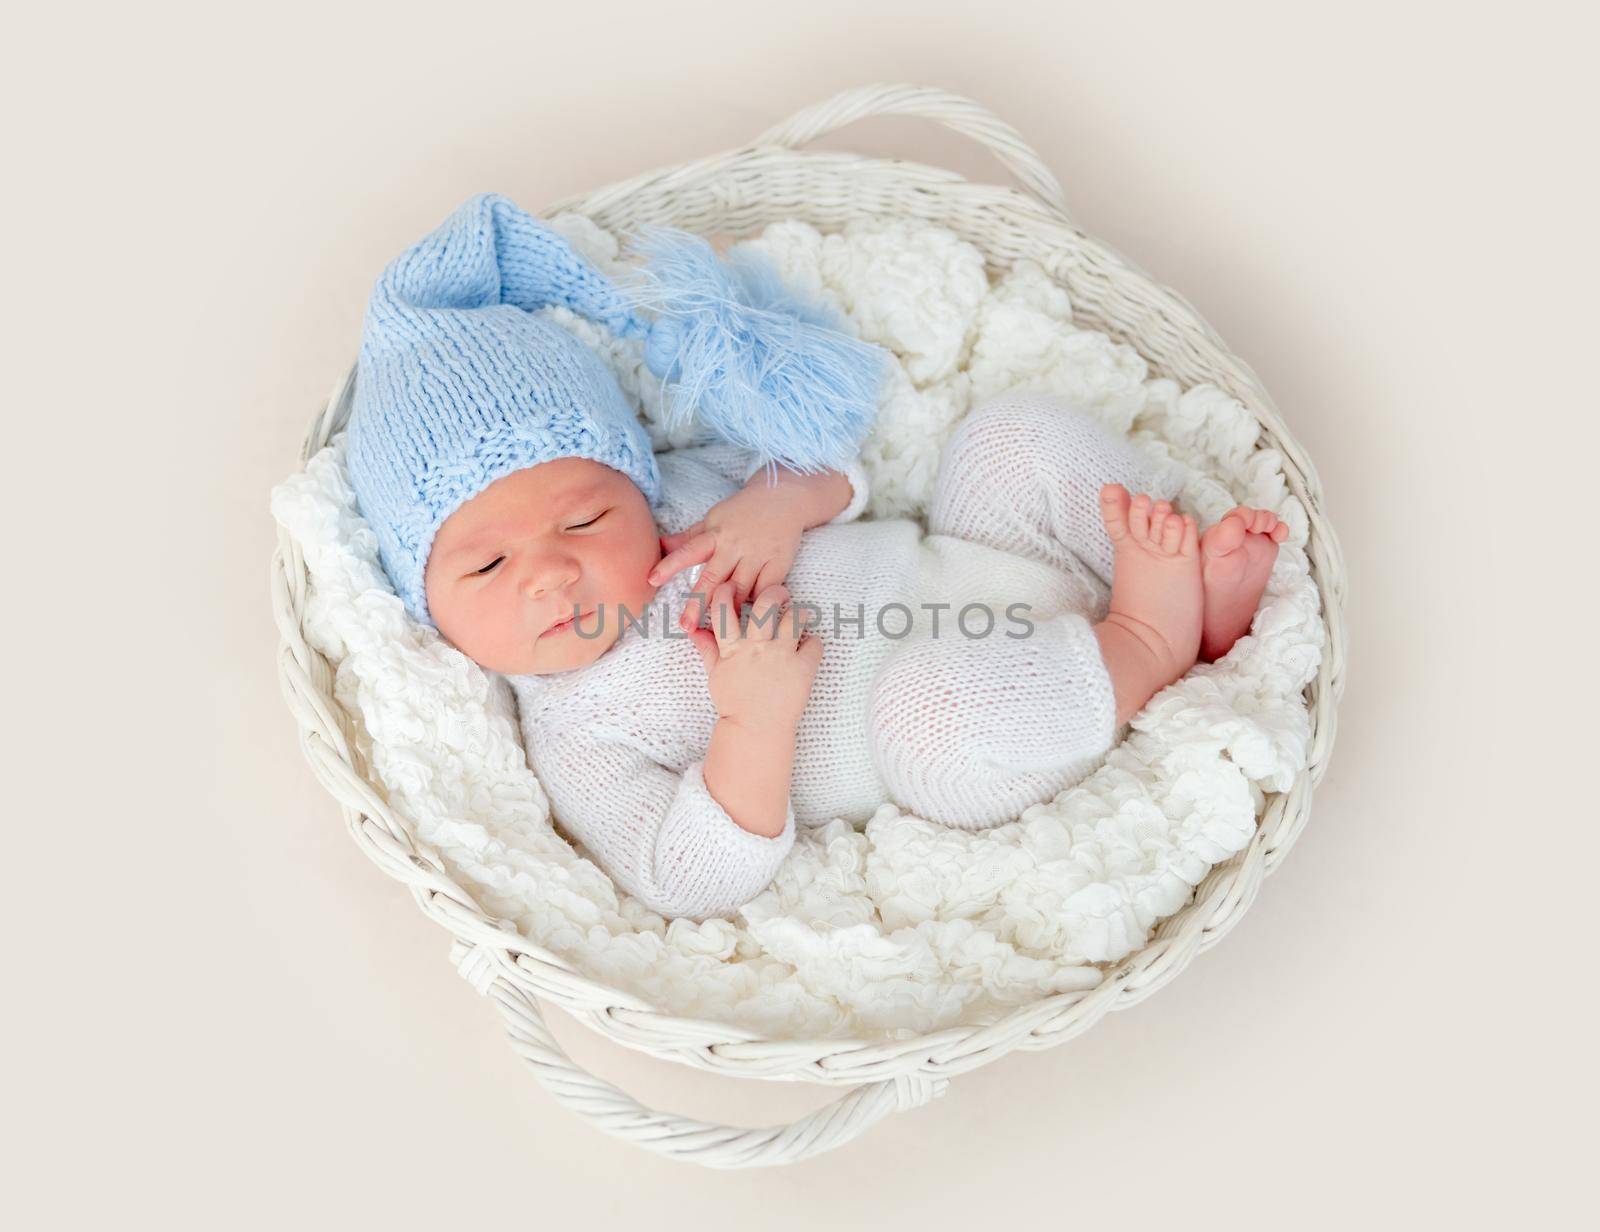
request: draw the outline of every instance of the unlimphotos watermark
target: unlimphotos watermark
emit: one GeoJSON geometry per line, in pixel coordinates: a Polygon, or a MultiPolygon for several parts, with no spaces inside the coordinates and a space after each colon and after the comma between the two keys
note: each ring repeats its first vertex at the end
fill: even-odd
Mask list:
{"type": "MultiPolygon", "coordinates": [[[[858,640],[867,636],[869,627],[879,636],[895,640],[908,636],[919,624],[912,606],[896,601],[876,607],[869,622],[866,603],[856,602],[853,615],[841,603],[832,603],[831,619],[818,604],[798,600],[789,605],[800,615],[802,632],[817,632],[820,636],[838,638],[851,629],[858,640]]],[[[1030,637],[1035,623],[1026,617],[1032,605],[1019,602],[1004,607],[1004,628],[992,604],[971,601],[955,612],[953,619],[941,624],[941,616],[955,605],[941,602],[914,605],[931,616],[925,626],[928,637],[957,636],[979,640],[996,634],[1014,639],[1030,637]]],[[[647,604],[641,613],[634,612],[626,605],[613,605],[622,635],[634,629],[643,637],[688,638],[668,604],[647,604]],[[659,622],[652,618],[659,611],[659,622]]],[[[578,637],[592,640],[605,634],[607,605],[600,604],[585,618],[575,604],[571,624],[578,637]]],[[[777,625],[784,612],[777,606],[757,615],[746,602],[738,627],[750,632],[777,625]]],[[[728,607],[718,607],[712,617],[714,630],[726,637],[732,628],[728,607]],[[717,627],[718,618],[727,622],[717,627]]],[[[693,591],[687,598],[701,601],[703,612],[708,596],[693,591]]]]}

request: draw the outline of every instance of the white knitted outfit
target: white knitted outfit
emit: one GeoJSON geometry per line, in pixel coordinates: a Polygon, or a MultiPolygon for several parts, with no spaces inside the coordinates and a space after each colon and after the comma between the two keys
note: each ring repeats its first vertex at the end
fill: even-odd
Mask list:
{"type": "MultiPolygon", "coordinates": [[[[716,720],[700,656],[676,622],[701,570],[686,568],[662,585],[649,609],[593,664],[569,672],[511,677],[527,754],[558,819],[623,889],[666,917],[729,914],[766,887],[793,845],[796,825],[820,825],[838,816],[858,825],[890,801],[930,821],[976,830],[1014,819],[1029,805],[1046,801],[1090,772],[1117,739],[1113,690],[1092,627],[1108,610],[1113,551],[1099,512],[1098,491],[1108,481],[1168,499],[1178,493],[1180,477],[1057,397],[1015,393],[968,412],[944,447],[928,512],[928,534],[912,519],[858,520],[868,496],[864,469],[851,465],[852,500],[833,520],[805,532],[785,584],[825,648],[798,728],[786,826],[775,838],[740,828],[705,788],[704,761],[716,720]]],[[[657,520],[668,533],[683,530],[741,487],[757,468],[748,450],[715,441],[658,454],[663,492],[657,520]]]]}

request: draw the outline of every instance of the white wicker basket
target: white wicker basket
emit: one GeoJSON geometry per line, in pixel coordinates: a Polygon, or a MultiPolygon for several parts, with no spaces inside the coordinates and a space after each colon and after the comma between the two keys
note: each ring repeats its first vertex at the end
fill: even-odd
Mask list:
{"type": "MultiPolygon", "coordinates": [[[[1344,670],[1343,565],[1312,468],[1249,367],[1233,355],[1185,301],[1069,222],[1056,179],[1015,131],[974,102],[937,89],[879,84],[850,91],[803,111],[739,149],[647,174],[542,208],[544,217],[576,209],[615,233],[653,222],[740,238],[781,219],[799,219],[827,232],[858,216],[904,215],[945,226],[983,252],[993,273],[1005,272],[1020,257],[1032,258],[1069,291],[1075,322],[1133,346],[1157,374],[1187,386],[1208,381],[1241,401],[1263,426],[1261,446],[1281,450],[1289,487],[1308,512],[1310,566],[1322,597],[1329,641],[1317,677],[1307,690],[1313,736],[1308,764],[1288,792],[1267,795],[1256,835],[1244,850],[1209,872],[1184,910],[1164,921],[1148,945],[1115,966],[1095,989],[1049,996],[988,1026],[948,1029],[897,1042],[768,1040],[728,1024],[666,1016],[636,998],[585,977],[502,922],[485,915],[369,779],[355,753],[349,718],[334,699],[332,666],[307,643],[303,627],[310,581],[296,546],[281,528],[271,571],[281,681],[312,770],[339,802],[357,843],[381,868],[411,889],[421,909],[453,934],[452,959],[472,985],[497,1005],[516,1050],[555,1096],[604,1130],[662,1154],[716,1167],[789,1163],[845,1143],[890,1112],[918,1105],[943,1092],[949,1078],[1019,1049],[1054,1047],[1162,986],[1235,924],[1303,828],[1330,755],[1344,670]],[[855,1087],[835,1102],[792,1124],[759,1128],[724,1127],[650,1109],[575,1065],[559,1048],[540,1017],[538,997],[550,998],[587,1025],[630,1047],[718,1073],[855,1087]],[[801,150],[811,140],[858,119],[887,113],[932,119],[983,143],[1028,191],[971,183],[955,173],[914,163],[801,150]]],[[[322,449],[348,419],[356,369],[352,367],[305,437],[303,461],[322,449]]]]}

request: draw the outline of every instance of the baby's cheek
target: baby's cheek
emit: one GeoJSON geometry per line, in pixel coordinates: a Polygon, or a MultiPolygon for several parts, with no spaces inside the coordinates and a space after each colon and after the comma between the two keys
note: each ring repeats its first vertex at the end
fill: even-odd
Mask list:
{"type": "Polygon", "coordinates": [[[524,636],[519,622],[511,617],[503,603],[480,603],[463,615],[473,641],[482,649],[485,658],[492,661],[479,664],[514,674],[526,667],[532,654],[531,638],[524,636]]]}
{"type": "Polygon", "coordinates": [[[508,655],[525,663],[531,663],[536,657],[543,659],[540,649],[539,633],[543,630],[532,628],[524,618],[525,612],[521,609],[506,618],[503,628],[503,639],[507,647],[508,655]]]}

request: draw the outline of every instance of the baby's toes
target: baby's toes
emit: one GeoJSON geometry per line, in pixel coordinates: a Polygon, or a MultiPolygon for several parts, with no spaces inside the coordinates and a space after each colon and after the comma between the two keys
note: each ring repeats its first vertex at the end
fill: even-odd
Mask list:
{"type": "Polygon", "coordinates": [[[1199,550],[1199,534],[1196,519],[1190,515],[1183,515],[1183,531],[1180,546],[1180,554],[1186,557],[1192,557],[1197,555],[1199,550]]]}
{"type": "Polygon", "coordinates": [[[1279,519],[1271,532],[1271,537],[1276,543],[1281,544],[1286,541],[1289,531],[1288,525],[1279,519]]]}
{"type": "Polygon", "coordinates": [[[1260,510],[1255,532],[1278,542],[1282,541],[1279,535],[1280,530],[1286,529],[1280,518],[1270,510],[1260,510]]]}
{"type": "Polygon", "coordinates": [[[1100,502],[1102,518],[1110,538],[1114,541],[1119,541],[1126,537],[1129,531],[1128,520],[1129,495],[1126,489],[1119,484],[1108,484],[1103,486],[1100,492],[1100,502]]]}
{"type": "Polygon", "coordinates": [[[1182,515],[1175,513],[1168,513],[1162,526],[1160,543],[1162,551],[1169,555],[1177,555],[1185,534],[1185,520],[1182,515]]]}
{"type": "Polygon", "coordinates": [[[1129,508],[1128,522],[1130,533],[1140,542],[1147,542],[1150,534],[1150,501],[1147,494],[1141,493],[1132,498],[1129,508]]]}
{"type": "Polygon", "coordinates": [[[1238,550],[1246,538],[1248,523],[1245,519],[1234,515],[1239,511],[1232,511],[1209,529],[1201,542],[1202,549],[1208,557],[1216,557],[1238,550]]]}

